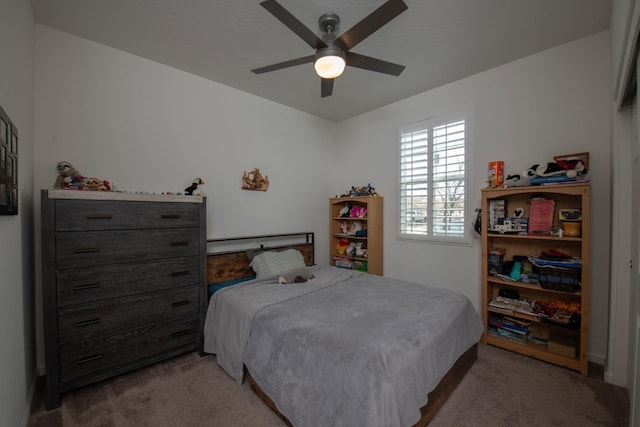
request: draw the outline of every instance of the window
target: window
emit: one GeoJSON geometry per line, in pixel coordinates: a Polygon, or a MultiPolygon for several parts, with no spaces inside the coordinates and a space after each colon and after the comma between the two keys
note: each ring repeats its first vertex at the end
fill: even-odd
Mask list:
{"type": "Polygon", "coordinates": [[[468,147],[467,110],[450,115],[426,120],[401,128],[400,133],[399,179],[400,193],[399,237],[404,238],[441,241],[456,243],[468,243],[469,237],[466,196],[468,147]]]}

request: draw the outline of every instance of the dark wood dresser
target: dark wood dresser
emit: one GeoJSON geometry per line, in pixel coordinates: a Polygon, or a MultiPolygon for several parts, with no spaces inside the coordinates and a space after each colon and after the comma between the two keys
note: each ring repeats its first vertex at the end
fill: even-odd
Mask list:
{"type": "Polygon", "coordinates": [[[204,320],[206,309],[206,201],[204,197],[64,190],[41,190],[42,274],[47,398],[47,410],[60,406],[61,393],[197,349],[202,353],[204,320]]]}

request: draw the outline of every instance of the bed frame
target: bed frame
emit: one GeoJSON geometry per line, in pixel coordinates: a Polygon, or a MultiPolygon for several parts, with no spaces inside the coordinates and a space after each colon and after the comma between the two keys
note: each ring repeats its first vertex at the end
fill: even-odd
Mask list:
{"type": "MultiPolygon", "coordinates": [[[[247,249],[274,249],[293,248],[297,249],[302,253],[307,265],[314,265],[314,232],[304,233],[282,234],[216,239],[207,240],[210,250],[207,257],[207,275],[209,284],[215,284],[227,281],[248,277],[255,275],[249,264],[249,260],[246,253],[247,249]],[[211,245],[233,245],[248,241],[249,246],[242,249],[225,250],[219,251],[211,250],[211,245]],[[285,244],[279,243],[285,240],[294,240],[298,242],[285,244]],[[253,241],[255,246],[250,246],[253,241]]],[[[422,417],[413,427],[424,427],[430,422],[477,359],[477,344],[475,344],[462,354],[438,384],[435,389],[428,394],[428,403],[420,409],[422,417]]],[[[259,398],[277,415],[289,426],[293,425],[278,409],[269,396],[265,394],[246,369],[244,381],[248,379],[250,387],[259,398]]]]}
{"type": "Polygon", "coordinates": [[[263,249],[268,250],[292,248],[301,251],[307,266],[314,265],[314,232],[308,232],[304,233],[278,234],[254,236],[211,239],[207,239],[207,281],[208,285],[254,276],[254,272],[249,265],[249,260],[246,251],[252,249],[263,249]],[[236,246],[243,243],[246,245],[241,249],[228,250],[227,246],[236,246]]]}

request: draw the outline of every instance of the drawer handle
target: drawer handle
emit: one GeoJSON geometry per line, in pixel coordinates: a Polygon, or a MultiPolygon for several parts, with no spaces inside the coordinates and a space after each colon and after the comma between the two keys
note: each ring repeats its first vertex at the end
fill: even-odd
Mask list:
{"type": "Polygon", "coordinates": [[[172,334],[173,337],[176,337],[189,334],[190,332],[191,334],[191,329],[184,329],[186,330],[179,331],[172,334]]]}
{"type": "Polygon", "coordinates": [[[96,253],[100,251],[100,249],[98,248],[81,248],[77,249],[73,249],[75,250],[73,252],[77,254],[86,253],[96,253]]]}
{"type": "Polygon", "coordinates": [[[95,219],[112,219],[112,215],[106,214],[90,214],[86,216],[88,220],[95,219]]]}
{"type": "Polygon", "coordinates": [[[98,354],[98,355],[89,356],[89,357],[83,359],[77,360],[77,364],[80,365],[88,363],[103,358],[103,356],[102,354],[98,354]]]}
{"type": "Polygon", "coordinates": [[[172,242],[169,244],[173,247],[182,246],[188,246],[189,244],[189,242],[187,241],[180,241],[178,242],[172,242]]]}
{"type": "Polygon", "coordinates": [[[172,307],[178,307],[191,304],[189,300],[182,300],[184,301],[180,301],[172,303],[172,307]]]}
{"type": "Polygon", "coordinates": [[[191,273],[187,270],[188,271],[184,271],[174,272],[170,273],[171,278],[172,277],[185,276],[190,274],[191,273]]]}
{"type": "Polygon", "coordinates": [[[95,324],[101,323],[101,319],[99,318],[94,318],[96,319],[92,319],[79,322],[76,323],[76,327],[83,327],[95,324]]]}
{"type": "Polygon", "coordinates": [[[161,214],[161,219],[179,219],[180,217],[180,215],[176,214],[163,214],[162,216],[161,214]]]}
{"type": "Polygon", "coordinates": [[[100,288],[102,286],[98,283],[91,283],[93,284],[88,284],[76,286],[72,289],[75,291],[87,290],[100,288]]]}

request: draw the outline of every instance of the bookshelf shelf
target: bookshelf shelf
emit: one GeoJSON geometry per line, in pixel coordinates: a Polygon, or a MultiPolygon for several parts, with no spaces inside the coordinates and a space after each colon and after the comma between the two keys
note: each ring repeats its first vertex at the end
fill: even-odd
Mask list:
{"type": "Polygon", "coordinates": [[[347,197],[333,198],[329,199],[330,215],[330,265],[356,269],[378,275],[383,275],[383,236],[382,232],[383,220],[383,198],[379,196],[360,196],[356,197],[347,197]],[[366,256],[359,256],[355,253],[351,255],[347,253],[339,253],[337,246],[340,241],[347,241],[366,249],[366,256]],[[367,212],[365,217],[340,216],[341,211],[349,205],[353,207],[366,208],[367,212]],[[366,231],[366,235],[362,236],[344,232],[343,223],[345,223],[348,232],[353,224],[360,223],[362,229],[366,231]]]}

